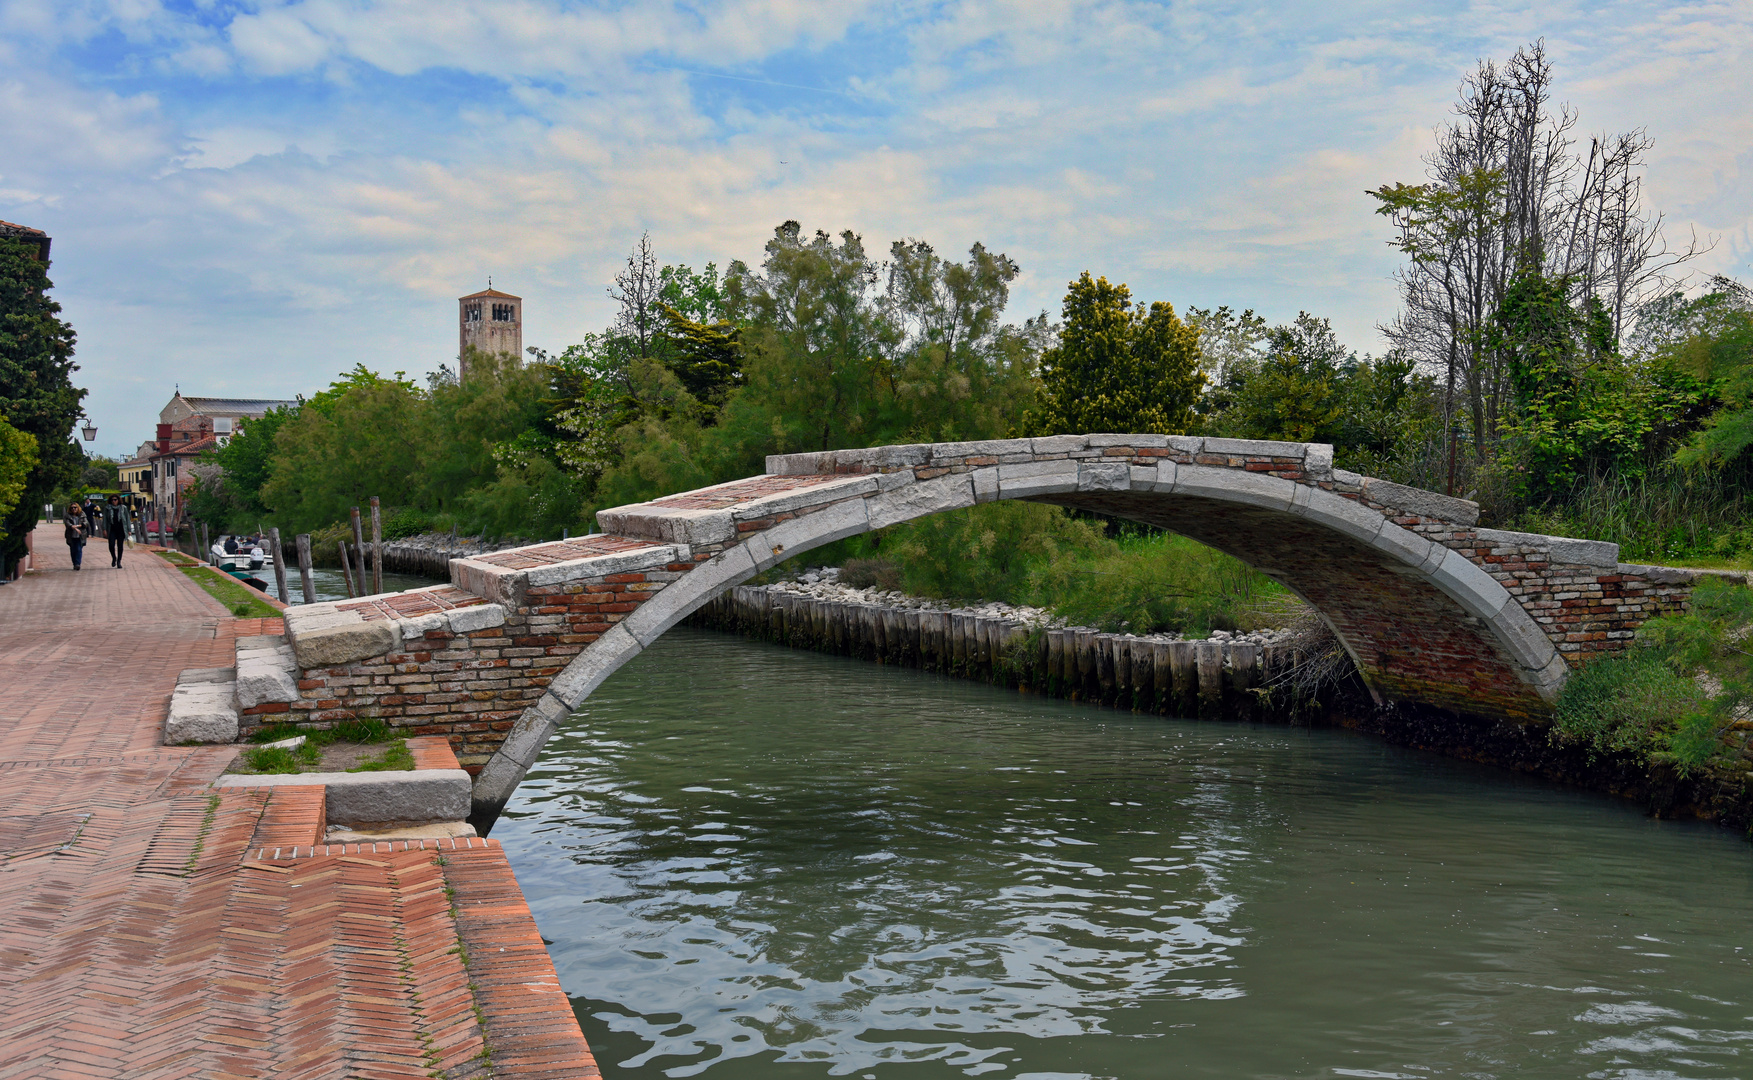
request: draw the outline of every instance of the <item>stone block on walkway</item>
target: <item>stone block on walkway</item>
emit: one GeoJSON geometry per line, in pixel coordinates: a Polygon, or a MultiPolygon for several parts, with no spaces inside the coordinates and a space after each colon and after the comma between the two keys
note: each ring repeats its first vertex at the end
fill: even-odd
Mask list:
{"type": "Polygon", "coordinates": [[[238,735],[237,682],[234,668],[189,669],[179,676],[164,725],[164,744],[181,745],[189,743],[227,743],[235,741],[238,735]]]}

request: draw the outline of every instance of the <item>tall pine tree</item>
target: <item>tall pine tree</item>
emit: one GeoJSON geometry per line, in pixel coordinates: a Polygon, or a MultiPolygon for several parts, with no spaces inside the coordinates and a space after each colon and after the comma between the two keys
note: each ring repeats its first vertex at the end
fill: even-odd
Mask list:
{"type": "Polygon", "coordinates": [[[1057,345],[1043,354],[1041,365],[1042,397],[1023,425],[1027,434],[1042,435],[1101,432],[1178,434],[1186,431],[1193,419],[1192,407],[1204,385],[1197,330],[1179,319],[1168,302],[1134,305],[1126,285],[1114,285],[1085,271],[1070,287],[1063,304],[1063,324],[1057,345]]]}

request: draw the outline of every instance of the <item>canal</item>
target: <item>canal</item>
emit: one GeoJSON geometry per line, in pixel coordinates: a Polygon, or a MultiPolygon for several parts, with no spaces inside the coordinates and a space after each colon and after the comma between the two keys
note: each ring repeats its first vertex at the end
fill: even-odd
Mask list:
{"type": "MultiPolygon", "coordinates": [[[[347,582],[341,570],[333,568],[312,568],[313,589],[317,603],[348,600],[347,582]]],[[[382,591],[397,592],[449,583],[445,581],[409,574],[386,572],[382,576],[382,591]]],[[[297,565],[289,566],[288,581],[289,594],[293,605],[303,604],[303,597],[297,565]]],[[[265,582],[271,595],[275,587],[273,571],[269,569],[265,571],[256,571],[252,574],[265,582]]]]}
{"type": "Polygon", "coordinates": [[[679,628],[609,679],[554,737],[492,833],[503,842],[606,1077],[1145,1077],[1748,1077],[1753,1065],[1753,847],[1714,825],[1649,820],[1633,805],[1336,731],[1140,718],[904,670],[679,628]]]}

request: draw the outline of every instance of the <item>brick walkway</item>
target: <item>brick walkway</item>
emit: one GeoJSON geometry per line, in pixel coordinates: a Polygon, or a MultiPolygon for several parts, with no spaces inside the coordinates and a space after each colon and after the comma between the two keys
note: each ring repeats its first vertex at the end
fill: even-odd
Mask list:
{"type": "Polygon", "coordinates": [[[209,790],[231,751],[158,745],[175,675],[185,668],[229,665],[236,636],[278,631],[278,620],[237,620],[160,558],[136,547],[112,570],[101,542],[87,548],[84,571],[73,573],[56,528],[36,535],[38,573],[0,588],[0,1077],[595,1077],[598,1073],[502,851],[491,839],[322,847],[321,788],[209,790]]]}

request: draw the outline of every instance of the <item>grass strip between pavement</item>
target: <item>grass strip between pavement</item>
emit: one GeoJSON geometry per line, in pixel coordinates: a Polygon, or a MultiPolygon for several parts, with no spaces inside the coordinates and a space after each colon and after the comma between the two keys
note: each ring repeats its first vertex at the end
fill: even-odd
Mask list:
{"type": "Polygon", "coordinates": [[[265,601],[250,587],[223,573],[176,552],[160,551],[156,552],[175,566],[238,618],[281,617],[283,612],[265,601]]]}

